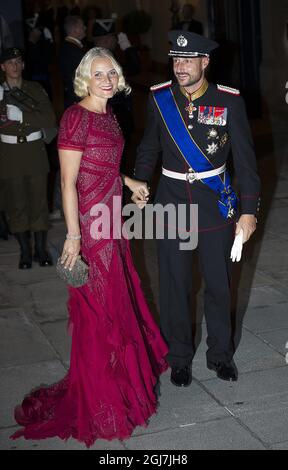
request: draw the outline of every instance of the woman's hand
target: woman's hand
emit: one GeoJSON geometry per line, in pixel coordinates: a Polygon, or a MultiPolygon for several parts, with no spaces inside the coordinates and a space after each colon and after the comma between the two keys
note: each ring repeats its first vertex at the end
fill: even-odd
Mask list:
{"type": "Polygon", "coordinates": [[[141,209],[147,204],[149,197],[149,189],[147,183],[134,179],[128,178],[130,177],[125,176],[125,183],[131,191],[133,194],[131,198],[133,202],[137,204],[137,206],[141,209]]]}
{"type": "Polygon", "coordinates": [[[65,265],[63,266],[67,269],[73,270],[72,269],[76,261],[80,251],[80,240],[75,240],[67,239],[64,244],[63,249],[63,251],[61,257],[61,263],[65,265]]]}

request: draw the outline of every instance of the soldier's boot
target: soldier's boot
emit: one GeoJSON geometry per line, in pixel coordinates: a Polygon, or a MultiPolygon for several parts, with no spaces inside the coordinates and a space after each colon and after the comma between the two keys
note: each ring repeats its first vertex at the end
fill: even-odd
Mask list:
{"type": "Polygon", "coordinates": [[[9,231],[8,226],[6,221],[5,216],[3,211],[0,211],[0,238],[3,238],[4,240],[8,240],[9,231]]]}
{"type": "Polygon", "coordinates": [[[38,262],[41,267],[52,266],[53,264],[52,258],[46,248],[47,232],[45,231],[39,231],[34,233],[35,245],[35,247],[34,260],[38,262]]]}
{"type": "Polygon", "coordinates": [[[19,232],[14,234],[20,246],[21,251],[19,265],[18,264],[19,269],[30,269],[32,266],[32,254],[30,242],[29,232],[19,232]]]}

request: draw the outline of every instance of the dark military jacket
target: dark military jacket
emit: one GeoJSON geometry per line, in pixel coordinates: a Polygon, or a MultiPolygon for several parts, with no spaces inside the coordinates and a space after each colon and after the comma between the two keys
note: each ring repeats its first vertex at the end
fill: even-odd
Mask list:
{"type": "MultiPolygon", "coordinates": [[[[8,91],[4,91],[4,97],[0,104],[0,134],[12,136],[24,137],[34,132],[39,131],[44,128],[50,128],[55,127],[56,123],[55,115],[47,94],[45,90],[36,82],[22,80],[21,90],[25,93],[21,96],[21,100],[18,102],[11,98],[8,91]],[[7,120],[6,104],[13,104],[19,107],[23,112],[23,122],[7,120]]],[[[43,139],[30,142],[13,144],[0,142],[0,178],[10,178],[28,175],[44,174],[48,172],[49,168],[46,150],[43,139]]]]}
{"type": "MultiPolygon", "coordinates": [[[[172,85],[171,89],[184,120],[194,140],[216,169],[221,166],[227,161],[231,149],[237,183],[237,188],[240,201],[240,210],[242,214],[256,214],[259,206],[260,181],[257,172],[256,161],[251,133],[246,113],[244,101],[237,90],[216,86],[205,81],[200,90],[194,94],[192,98],[194,106],[193,119],[189,119],[187,108],[189,101],[187,96],[181,90],[178,84],[172,85]]],[[[135,177],[140,180],[148,181],[152,178],[158,157],[162,152],[162,166],[169,170],[183,173],[188,172],[189,166],[184,159],[170,135],[164,123],[153,97],[156,90],[149,95],[147,120],[144,136],[138,148],[135,170],[135,177]]],[[[161,174],[155,201],[165,205],[169,203],[180,204],[198,204],[199,227],[203,229],[222,227],[234,221],[230,219],[226,219],[221,215],[217,205],[218,197],[216,193],[201,181],[188,182],[169,178],[161,174]]]]}
{"type": "Polygon", "coordinates": [[[65,109],[74,103],[79,101],[79,97],[74,93],[74,80],[75,72],[83,57],[85,52],[83,47],[82,49],[76,42],[74,42],[67,37],[60,48],[59,57],[59,66],[64,88],[64,105],[65,109]]]}

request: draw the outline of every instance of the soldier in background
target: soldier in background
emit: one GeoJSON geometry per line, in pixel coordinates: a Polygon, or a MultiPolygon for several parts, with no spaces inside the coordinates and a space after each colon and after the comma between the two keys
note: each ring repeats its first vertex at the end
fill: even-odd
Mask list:
{"type": "Polygon", "coordinates": [[[1,67],[5,75],[5,79],[0,88],[0,170],[1,186],[5,194],[5,211],[9,228],[19,242],[21,253],[19,265],[19,269],[27,269],[32,267],[31,232],[34,232],[35,242],[34,260],[39,262],[39,266],[49,266],[53,264],[50,256],[46,249],[46,242],[48,226],[47,185],[47,175],[49,168],[42,129],[55,127],[55,115],[45,90],[38,83],[22,80],[22,72],[24,68],[23,55],[21,50],[17,48],[10,48],[3,51],[1,58],[1,67]]]}
{"type": "MultiPolygon", "coordinates": [[[[5,48],[12,47],[13,45],[13,39],[12,34],[8,25],[4,17],[0,13],[0,57],[2,52],[5,48]]],[[[3,188],[0,187],[0,237],[7,241],[9,232],[3,209],[4,200],[3,199],[4,197],[3,192],[3,188]]],[[[0,84],[4,79],[4,74],[0,68],[0,84]]]]}

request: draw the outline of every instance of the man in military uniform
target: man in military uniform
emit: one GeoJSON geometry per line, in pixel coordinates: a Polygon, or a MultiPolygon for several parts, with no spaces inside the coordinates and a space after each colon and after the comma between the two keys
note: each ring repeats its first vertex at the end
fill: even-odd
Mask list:
{"type": "Polygon", "coordinates": [[[49,167],[43,136],[43,128],[49,129],[55,126],[55,116],[46,92],[37,82],[32,82],[21,79],[24,65],[21,49],[16,48],[10,48],[3,51],[1,58],[1,67],[5,75],[5,80],[0,86],[0,176],[5,195],[4,201],[6,216],[10,231],[14,234],[20,245],[21,253],[19,268],[23,269],[32,268],[32,256],[30,242],[30,232],[34,232],[35,240],[35,249],[34,258],[42,266],[52,265],[52,260],[46,249],[46,241],[48,226],[47,186],[47,175],[49,167]]]}
{"type": "MultiPolygon", "coordinates": [[[[233,359],[234,350],[231,336],[230,297],[231,262],[230,255],[235,233],[235,223],[237,217],[236,234],[238,240],[241,235],[245,244],[256,228],[256,215],[259,204],[260,181],[257,173],[255,155],[244,103],[239,91],[228,87],[208,83],[205,77],[205,70],[209,63],[211,52],[218,44],[193,32],[171,31],[169,37],[172,44],[169,55],[173,57],[173,68],[177,83],[168,82],[151,88],[152,92],[149,98],[147,124],[143,139],[138,149],[135,171],[135,178],[148,182],[151,178],[160,152],[162,152],[162,173],[154,202],[164,205],[173,204],[198,205],[198,249],[200,269],[205,281],[204,306],[208,334],[207,367],[216,371],[218,377],[224,380],[237,380],[237,369],[233,359]],[[240,194],[238,208],[236,195],[230,183],[230,177],[226,169],[226,161],[231,148],[233,155],[233,161],[240,194]]],[[[169,347],[168,360],[171,366],[171,382],[177,386],[188,386],[192,381],[191,366],[194,353],[189,303],[192,277],[192,250],[184,251],[179,248],[179,239],[170,239],[166,236],[161,240],[157,240],[160,282],[160,313],[161,329],[169,347]]],[[[134,192],[132,199],[142,208],[147,201],[148,186],[145,197],[134,192]]],[[[188,228],[194,225],[191,219],[188,228]]]]}

